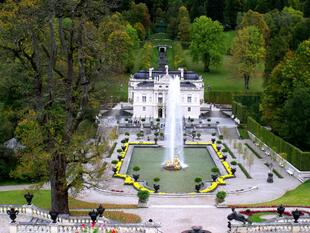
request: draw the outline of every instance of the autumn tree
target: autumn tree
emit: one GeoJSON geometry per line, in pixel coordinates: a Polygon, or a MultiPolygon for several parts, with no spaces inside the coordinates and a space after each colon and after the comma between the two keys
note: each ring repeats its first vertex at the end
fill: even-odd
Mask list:
{"type": "Polygon", "coordinates": [[[233,45],[232,51],[234,63],[235,62],[238,64],[240,73],[243,77],[244,81],[244,86],[246,90],[249,89],[249,82],[250,78],[254,76],[256,68],[259,63],[263,62],[265,54],[264,39],[260,31],[254,26],[250,26],[239,30],[234,40],[233,45]]]}
{"type": "Polygon", "coordinates": [[[210,69],[210,65],[216,65],[220,63],[224,54],[226,50],[224,45],[224,41],[223,26],[217,21],[213,21],[209,18],[205,16],[201,16],[194,21],[192,25],[191,32],[191,39],[190,48],[192,56],[196,60],[201,59],[204,63],[204,71],[209,73],[210,69]]]}
{"type": "Polygon", "coordinates": [[[141,67],[143,69],[147,69],[151,68],[151,63],[153,50],[153,46],[152,43],[148,42],[144,44],[143,51],[143,57],[142,62],[143,60],[141,67]]]}
{"type": "Polygon", "coordinates": [[[132,2],[129,10],[123,13],[123,14],[125,18],[129,23],[133,25],[137,23],[142,23],[146,31],[148,31],[151,25],[151,20],[149,12],[149,10],[146,4],[142,3],[136,4],[133,2],[132,2]]]}

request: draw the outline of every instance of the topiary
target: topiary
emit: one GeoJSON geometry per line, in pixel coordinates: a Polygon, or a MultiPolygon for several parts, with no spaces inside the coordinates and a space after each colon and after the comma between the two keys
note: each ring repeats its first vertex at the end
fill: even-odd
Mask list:
{"type": "Polygon", "coordinates": [[[202,182],[202,178],[201,177],[197,177],[193,180],[197,183],[201,183],[202,182]]]}
{"type": "Polygon", "coordinates": [[[211,170],[212,173],[219,173],[219,169],[217,167],[213,167],[211,170]]]}
{"type": "Polygon", "coordinates": [[[123,151],[123,150],[119,148],[118,150],[117,148],[117,152],[120,153],[123,151]]]}
{"type": "Polygon", "coordinates": [[[150,194],[149,192],[145,190],[143,191],[139,190],[141,191],[138,191],[137,195],[139,199],[139,201],[144,203],[147,202],[148,199],[150,194]]]}
{"type": "Polygon", "coordinates": [[[133,171],[137,172],[140,171],[140,167],[138,166],[134,166],[133,169],[133,171]]]}
{"type": "Polygon", "coordinates": [[[111,164],[115,164],[114,165],[118,163],[118,161],[117,160],[113,160],[112,159],[111,164]]]}
{"type": "Polygon", "coordinates": [[[236,166],[237,164],[237,163],[234,159],[232,162],[231,160],[231,165],[236,166]]]}
{"type": "Polygon", "coordinates": [[[224,191],[219,191],[216,195],[216,199],[217,203],[220,203],[224,202],[227,195],[228,194],[224,191]]]}
{"type": "Polygon", "coordinates": [[[160,178],[158,177],[156,177],[152,180],[156,183],[158,183],[160,180],[160,178]]]}

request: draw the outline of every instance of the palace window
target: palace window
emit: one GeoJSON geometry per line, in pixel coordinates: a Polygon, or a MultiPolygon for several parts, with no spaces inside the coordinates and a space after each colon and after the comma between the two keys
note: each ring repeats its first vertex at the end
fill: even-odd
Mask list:
{"type": "Polygon", "coordinates": [[[188,107],[188,112],[191,112],[191,107],[188,107]]]}
{"type": "Polygon", "coordinates": [[[192,102],[192,98],[193,97],[189,96],[187,98],[187,103],[191,103],[192,102]]]}
{"type": "Polygon", "coordinates": [[[144,105],[143,107],[143,111],[146,111],[146,107],[144,105]]]}
{"type": "Polygon", "coordinates": [[[146,96],[142,96],[142,102],[146,102],[146,98],[147,100],[146,96]]]}

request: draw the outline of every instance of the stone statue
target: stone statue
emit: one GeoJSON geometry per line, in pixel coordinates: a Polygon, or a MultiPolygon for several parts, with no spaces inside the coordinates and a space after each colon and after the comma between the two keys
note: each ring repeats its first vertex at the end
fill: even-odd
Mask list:
{"type": "Polygon", "coordinates": [[[168,76],[168,65],[165,65],[166,76],[167,74],[168,76]]]}

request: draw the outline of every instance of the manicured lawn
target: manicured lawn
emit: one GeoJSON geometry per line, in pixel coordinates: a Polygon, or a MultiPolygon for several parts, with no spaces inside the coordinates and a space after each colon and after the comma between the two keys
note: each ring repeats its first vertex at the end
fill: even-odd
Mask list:
{"type": "MultiPolygon", "coordinates": [[[[17,190],[15,191],[6,191],[0,192],[0,204],[26,204],[26,202],[23,196],[27,192],[23,190],[17,190]]],[[[33,200],[33,204],[41,208],[48,209],[50,209],[50,201],[51,203],[50,191],[46,190],[40,190],[38,191],[30,191],[32,192],[34,196],[33,200]]],[[[88,209],[97,208],[99,204],[100,203],[94,203],[81,201],[70,197],[69,200],[69,208],[72,209],[88,209]]],[[[136,205],[120,205],[104,203],[103,204],[106,209],[125,208],[136,208],[136,205]]]]}
{"type": "Polygon", "coordinates": [[[299,186],[295,189],[287,192],[281,197],[272,201],[261,203],[256,204],[251,206],[277,206],[281,204],[285,205],[294,206],[310,206],[310,180],[309,180],[299,186]]]}

